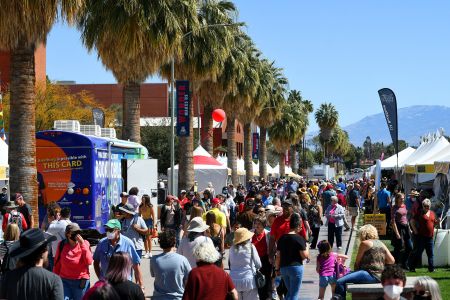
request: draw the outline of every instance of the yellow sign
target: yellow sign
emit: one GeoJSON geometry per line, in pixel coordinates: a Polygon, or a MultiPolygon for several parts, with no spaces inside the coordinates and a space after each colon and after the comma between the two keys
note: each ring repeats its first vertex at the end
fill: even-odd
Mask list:
{"type": "Polygon", "coordinates": [[[7,167],[5,166],[0,166],[0,180],[5,180],[9,179],[7,177],[7,167]]]}
{"type": "Polygon", "coordinates": [[[374,226],[377,230],[379,235],[386,235],[386,216],[383,214],[365,214],[364,217],[364,224],[370,224],[374,226]]]}

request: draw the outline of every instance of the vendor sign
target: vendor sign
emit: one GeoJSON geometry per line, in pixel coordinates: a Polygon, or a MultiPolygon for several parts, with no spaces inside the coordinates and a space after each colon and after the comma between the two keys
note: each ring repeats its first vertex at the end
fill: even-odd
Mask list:
{"type": "Polygon", "coordinates": [[[364,224],[370,224],[374,226],[377,230],[379,235],[386,235],[386,218],[385,214],[365,214],[364,217],[364,224]]]}

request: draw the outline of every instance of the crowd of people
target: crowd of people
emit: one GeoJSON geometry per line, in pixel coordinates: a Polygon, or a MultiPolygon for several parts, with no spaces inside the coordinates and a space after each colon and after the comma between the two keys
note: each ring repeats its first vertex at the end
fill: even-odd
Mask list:
{"type": "MultiPolygon", "coordinates": [[[[430,207],[430,201],[425,191],[409,193],[407,198],[397,189],[392,190],[387,182],[382,182],[380,190],[375,192],[374,182],[369,180],[308,181],[291,179],[251,181],[245,186],[226,186],[218,193],[211,184],[202,192],[181,190],[179,196],[169,195],[158,209],[160,229],[158,240],[163,253],[152,255],[152,240],[156,235],[155,210],[148,195],[139,196],[139,189],[135,187],[120,194],[120,201],[111,211],[111,218],[104,226],[106,237],[100,240],[92,252],[90,242],[83,238],[80,226],[70,220],[70,209],[51,202],[47,207],[47,213],[39,229],[34,228],[31,209],[20,194],[3,206],[4,213],[2,226],[5,236],[0,248],[2,279],[0,294],[2,299],[144,299],[145,290],[141,259],[150,259],[150,273],[154,280],[152,299],[299,299],[305,265],[311,261],[312,250],[317,249],[318,299],[324,299],[326,288],[330,285],[334,299],[345,299],[347,283],[382,283],[387,299],[398,300],[405,282],[404,269],[413,270],[425,249],[428,256],[428,269],[433,272],[433,243],[434,225],[439,221],[430,207]],[[376,228],[370,224],[357,228],[356,221],[360,211],[385,214],[388,234],[392,236],[393,255],[380,240],[376,228]],[[344,264],[348,258],[343,252],[342,231],[357,231],[360,243],[352,273],[344,264]],[[321,226],[327,227],[327,239],[318,241],[321,226]],[[89,268],[92,264],[98,281],[92,284],[89,268]]],[[[438,286],[433,286],[433,279],[421,278],[416,285],[418,299],[440,299],[438,286]]]]}

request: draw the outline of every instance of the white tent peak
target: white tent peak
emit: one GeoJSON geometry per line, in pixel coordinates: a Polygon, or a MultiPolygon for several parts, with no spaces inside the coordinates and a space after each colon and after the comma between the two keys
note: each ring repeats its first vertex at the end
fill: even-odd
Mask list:
{"type": "Polygon", "coordinates": [[[193,155],[194,156],[201,156],[212,157],[212,155],[211,155],[200,145],[194,150],[193,155]]]}

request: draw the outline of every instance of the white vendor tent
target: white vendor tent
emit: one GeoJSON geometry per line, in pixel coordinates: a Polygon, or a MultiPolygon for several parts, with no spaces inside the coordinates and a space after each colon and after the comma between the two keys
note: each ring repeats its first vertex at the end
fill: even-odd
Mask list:
{"type": "MultiPolygon", "coordinates": [[[[227,185],[228,168],[213,157],[201,146],[199,146],[193,151],[194,171],[194,177],[198,184],[198,190],[203,191],[207,186],[210,181],[217,192],[227,185]]],[[[178,191],[178,174],[179,164],[174,167],[174,187],[175,191],[178,191]]],[[[171,168],[168,169],[169,180],[170,180],[171,168]]],[[[170,187],[170,181],[169,184],[170,187]]]]}
{"type": "Polygon", "coordinates": [[[441,136],[435,139],[431,139],[430,141],[421,143],[414,153],[409,156],[403,163],[406,168],[408,173],[408,166],[414,166],[422,163],[428,160],[433,159],[433,157],[443,149],[450,145],[450,144],[444,136],[441,136]]]}
{"type": "MultiPolygon", "coordinates": [[[[403,150],[398,153],[398,166],[402,168],[404,161],[416,151],[417,150],[411,147],[407,147],[407,148],[403,150]]],[[[388,158],[384,159],[381,163],[381,169],[392,169],[396,168],[397,164],[397,155],[393,155],[388,158]]]]}

